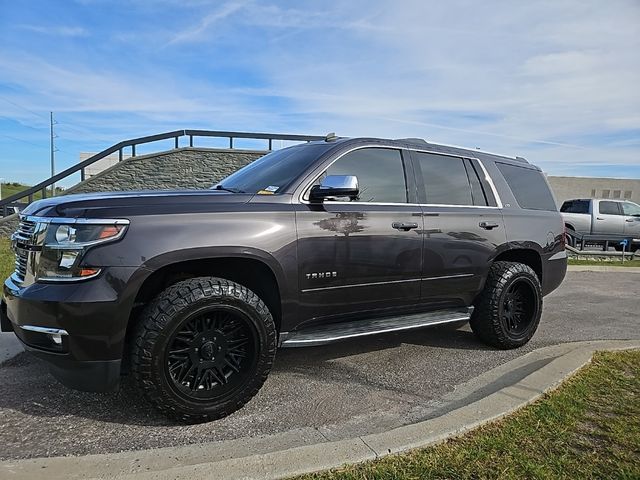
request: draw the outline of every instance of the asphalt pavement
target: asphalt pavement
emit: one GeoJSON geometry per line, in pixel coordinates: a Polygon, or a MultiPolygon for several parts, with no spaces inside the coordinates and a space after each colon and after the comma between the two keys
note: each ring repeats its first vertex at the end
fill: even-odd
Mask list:
{"type": "MultiPolygon", "coordinates": [[[[541,347],[572,341],[611,339],[639,339],[640,273],[569,272],[563,285],[545,300],[545,309],[539,330],[528,345],[518,350],[498,351],[480,344],[466,325],[459,328],[441,327],[348,341],[327,346],[280,350],[273,371],[260,393],[243,409],[224,419],[206,424],[187,426],[172,423],[144,404],[129,387],[113,394],[92,394],[68,390],[57,383],[47,372],[45,364],[23,353],[0,366],[0,459],[100,453],[182,445],[268,435],[302,429],[312,430],[329,441],[374,433],[435,417],[456,408],[456,387],[466,383],[493,368],[541,347]]],[[[497,382],[469,394],[479,396],[501,388],[497,382]]],[[[528,371],[513,371],[510,376],[527,376],[528,371]]]]}

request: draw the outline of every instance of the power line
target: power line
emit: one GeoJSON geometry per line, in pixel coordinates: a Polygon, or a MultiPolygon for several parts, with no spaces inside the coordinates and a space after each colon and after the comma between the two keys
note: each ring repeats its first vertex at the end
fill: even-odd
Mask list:
{"type": "Polygon", "coordinates": [[[34,111],[28,108],[14,102],[5,98],[0,96],[0,100],[2,100],[6,102],[24,110],[34,115],[44,119],[49,120],[45,116],[34,111]]]}
{"type": "Polygon", "coordinates": [[[43,145],[39,145],[29,141],[4,134],[0,134],[0,136],[16,141],[24,143],[41,148],[45,148],[49,149],[49,147],[44,147],[43,145]]]}

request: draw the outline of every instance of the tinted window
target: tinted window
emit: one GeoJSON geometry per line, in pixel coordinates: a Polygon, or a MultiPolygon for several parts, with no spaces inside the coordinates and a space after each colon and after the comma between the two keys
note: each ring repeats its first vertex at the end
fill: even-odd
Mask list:
{"type": "Polygon", "coordinates": [[[324,145],[299,145],[275,151],[264,156],[244,167],[216,184],[240,192],[253,193],[279,193],[296,178],[304,173],[307,169],[328,147],[324,145]]]}
{"type": "Polygon", "coordinates": [[[479,178],[478,174],[470,160],[466,159],[465,158],[464,162],[466,169],[469,182],[471,186],[472,200],[474,205],[483,206],[488,205],[486,194],[483,188],[479,178]]]}
{"type": "Polygon", "coordinates": [[[619,207],[619,202],[603,201],[599,202],[599,211],[601,214],[620,215],[622,214],[619,207]]]}
{"type": "Polygon", "coordinates": [[[401,203],[407,203],[407,191],[401,154],[399,150],[376,148],[366,148],[353,151],[340,158],[330,166],[326,172],[327,175],[353,175],[357,176],[360,193],[357,201],[366,202],[401,203]]]}
{"type": "Polygon", "coordinates": [[[640,216],[640,205],[635,204],[630,202],[626,202],[622,204],[623,211],[625,215],[630,216],[640,216]]]}
{"type": "Polygon", "coordinates": [[[426,194],[426,204],[461,205],[473,205],[473,201],[471,187],[463,159],[459,158],[418,152],[414,152],[413,154],[422,173],[422,177],[426,194]]]}
{"type": "Polygon", "coordinates": [[[557,211],[553,196],[543,176],[542,172],[536,170],[503,163],[497,162],[495,163],[503,175],[514,195],[520,207],[527,209],[557,211]]]}
{"type": "Polygon", "coordinates": [[[589,214],[589,200],[571,200],[563,203],[561,208],[561,212],[572,213],[578,213],[589,214]]]}

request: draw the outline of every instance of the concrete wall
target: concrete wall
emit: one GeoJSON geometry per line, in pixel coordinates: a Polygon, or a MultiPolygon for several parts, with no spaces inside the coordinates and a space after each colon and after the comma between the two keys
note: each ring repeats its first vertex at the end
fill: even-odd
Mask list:
{"type": "MultiPolygon", "coordinates": [[[[188,189],[205,189],[267,152],[261,151],[191,148],[187,147],[159,153],[128,158],[66,190],[64,194],[112,191],[169,189],[175,188],[188,189]]],[[[0,237],[8,237],[16,230],[18,222],[17,214],[4,218],[0,218],[0,237]]]]}
{"type": "Polygon", "coordinates": [[[613,198],[633,201],[640,204],[640,179],[589,178],[583,177],[547,176],[548,180],[554,192],[559,207],[566,199],[581,198],[613,198]]]}

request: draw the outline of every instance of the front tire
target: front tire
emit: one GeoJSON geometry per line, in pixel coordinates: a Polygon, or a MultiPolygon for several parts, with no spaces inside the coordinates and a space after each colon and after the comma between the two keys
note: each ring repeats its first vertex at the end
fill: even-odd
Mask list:
{"type": "Polygon", "coordinates": [[[478,298],[470,322],[472,330],[481,340],[489,345],[502,349],[510,349],[517,348],[527,343],[536,331],[540,321],[542,310],[542,291],[539,278],[530,266],[521,263],[498,261],[491,266],[484,289],[478,298]]]}
{"type": "Polygon", "coordinates": [[[229,280],[212,277],[200,277],[179,282],[166,289],[146,308],[139,323],[132,352],[132,372],[137,385],[146,399],[165,415],[187,423],[206,422],[226,416],[239,409],[257,393],[266,379],[274,361],[277,339],[275,325],[271,314],[263,301],[249,289],[229,280]]]}

